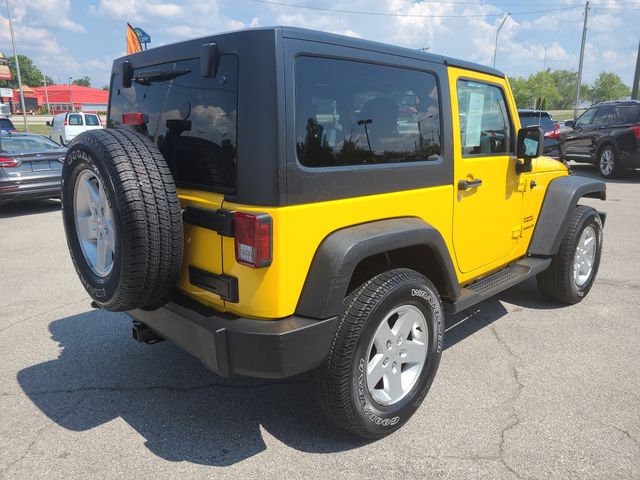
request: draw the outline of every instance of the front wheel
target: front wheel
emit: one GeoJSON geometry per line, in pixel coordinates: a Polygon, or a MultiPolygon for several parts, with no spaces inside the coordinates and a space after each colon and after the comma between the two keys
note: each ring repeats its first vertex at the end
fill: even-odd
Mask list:
{"type": "Polygon", "coordinates": [[[559,250],[548,269],[537,276],[538,285],[541,291],[549,297],[566,304],[574,304],[580,302],[588,293],[593,285],[599,266],[602,248],[603,228],[601,218],[595,209],[585,206],[578,206],[574,212],[567,231],[560,245],[559,250]]]}
{"type": "Polygon", "coordinates": [[[395,269],[380,274],[360,285],[345,299],[331,351],[320,371],[320,387],[323,406],[326,413],[337,425],[365,438],[380,438],[393,432],[406,423],[423,401],[435,377],[442,352],[444,313],[436,287],[421,274],[409,269],[395,269]]]}

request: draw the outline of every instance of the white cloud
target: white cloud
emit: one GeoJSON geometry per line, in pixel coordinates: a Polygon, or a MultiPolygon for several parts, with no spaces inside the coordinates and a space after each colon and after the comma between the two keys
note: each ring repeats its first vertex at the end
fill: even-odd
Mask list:
{"type": "Polygon", "coordinates": [[[71,20],[69,17],[71,13],[71,7],[70,0],[21,0],[19,4],[15,1],[11,2],[14,7],[14,16],[17,21],[23,23],[27,23],[33,26],[44,27],[54,30],[60,29],[75,32],[86,32],[84,26],[71,20]]]}

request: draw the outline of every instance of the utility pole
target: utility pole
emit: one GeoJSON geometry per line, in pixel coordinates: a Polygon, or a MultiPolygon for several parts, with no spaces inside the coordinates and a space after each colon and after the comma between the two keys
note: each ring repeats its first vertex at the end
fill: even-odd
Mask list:
{"type": "Polygon", "coordinates": [[[578,106],[580,101],[580,94],[581,82],[583,66],[583,60],[585,47],[587,28],[589,5],[589,1],[587,1],[585,5],[584,21],[581,46],[578,72],[577,77],[576,94],[576,98],[574,108],[574,120],[577,115],[578,106]]]}
{"type": "Polygon", "coordinates": [[[639,99],[639,95],[640,71],[640,42],[639,42],[637,58],[634,78],[631,96],[632,99],[639,99]]]}
{"type": "Polygon", "coordinates": [[[50,114],[51,114],[50,106],[49,102],[47,86],[46,76],[43,72],[43,79],[44,87],[45,97],[47,108],[47,113],[50,114]]]}
{"type": "Polygon", "coordinates": [[[10,30],[15,61],[16,65],[16,70],[18,81],[19,91],[19,95],[23,117],[25,131],[29,131],[27,122],[26,109],[25,105],[23,88],[22,84],[20,67],[19,62],[16,46],[14,33],[12,19],[9,6],[9,0],[6,0],[7,13],[9,22],[10,30]]]}
{"type": "Polygon", "coordinates": [[[546,66],[547,52],[548,46],[545,46],[544,51],[543,68],[544,71],[546,71],[546,66]]]}
{"type": "Polygon", "coordinates": [[[510,15],[510,13],[507,13],[504,18],[503,20],[497,29],[496,34],[494,52],[493,61],[493,65],[494,69],[496,65],[497,50],[498,46],[498,38],[500,31],[502,28],[507,19],[510,15]]]}
{"type": "Polygon", "coordinates": [[[73,102],[72,93],[72,77],[69,77],[68,81],[69,89],[69,98],[70,102],[71,110],[73,113],[75,111],[73,102]]]}

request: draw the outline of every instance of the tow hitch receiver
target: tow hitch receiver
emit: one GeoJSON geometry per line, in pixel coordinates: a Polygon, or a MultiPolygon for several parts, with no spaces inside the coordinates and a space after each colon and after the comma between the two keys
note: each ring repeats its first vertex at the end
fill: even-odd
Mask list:
{"type": "Polygon", "coordinates": [[[147,344],[154,344],[160,342],[165,339],[159,335],[142,322],[133,319],[132,326],[132,333],[133,339],[139,342],[143,342],[147,344]]]}

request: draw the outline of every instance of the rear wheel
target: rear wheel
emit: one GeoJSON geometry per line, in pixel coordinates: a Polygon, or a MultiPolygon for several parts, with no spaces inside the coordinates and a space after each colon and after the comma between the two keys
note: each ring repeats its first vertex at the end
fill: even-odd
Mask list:
{"type": "Polygon", "coordinates": [[[607,179],[614,178],[620,175],[622,169],[619,163],[619,160],[616,149],[611,145],[605,145],[600,151],[598,157],[598,165],[602,176],[607,179]]]}
{"type": "Polygon", "coordinates": [[[345,299],[331,352],[320,371],[321,396],[325,412],[337,425],[365,438],[380,438],[393,432],[407,422],[422,402],[435,378],[442,350],[444,314],[437,290],[433,284],[419,273],[406,269],[396,269],[380,274],[360,285],[345,299]]]}
{"type": "Polygon", "coordinates": [[[69,250],[78,275],[83,285],[94,301],[103,309],[119,311],[158,306],[163,304],[174,287],[181,269],[183,242],[183,234],[180,207],[173,178],[163,157],[154,145],[145,138],[126,130],[101,129],[84,132],[71,141],[63,169],[62,202],[64,223],[69,250]]]}
{"type": "Polygon", "coordinates": [[[575,211],[557,253],[548,269],[537,276],[538,285],[542,292],[549,297],[563,303],[572,304],[580,302],[588,293],[593,285],[599,267],[602,245],[602,222],[596,210],[586,206],[578,206],[575,211]]]}

